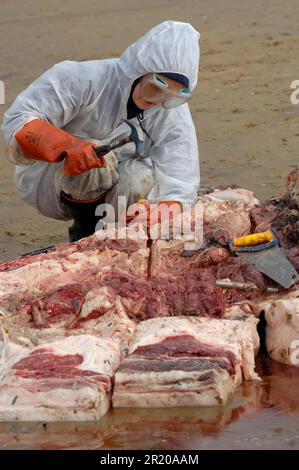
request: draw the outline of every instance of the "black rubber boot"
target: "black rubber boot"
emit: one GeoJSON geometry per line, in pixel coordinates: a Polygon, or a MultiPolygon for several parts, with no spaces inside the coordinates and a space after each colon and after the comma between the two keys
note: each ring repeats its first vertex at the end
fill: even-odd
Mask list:
{"type": "Polygon", "coordinates": [[[74,242],[91,235],[95,232],[95,228],[97,223],[103,216],[96,216],[95,213],[97,206],[104,202],[105,198],[102,197],[96,200],[90,201],[78,201],[73,199],[68,195],[62,192],[61,195],[61,202],[67,206],[70,213],[74,220],[73,225],[69,229],[69,241],[74,242]]]}

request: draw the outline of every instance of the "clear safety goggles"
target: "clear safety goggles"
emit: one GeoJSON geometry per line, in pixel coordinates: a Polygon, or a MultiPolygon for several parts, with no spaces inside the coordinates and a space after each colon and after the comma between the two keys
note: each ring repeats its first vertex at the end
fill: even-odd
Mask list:
{"type": "Polygon", "coordinates": [[[143,76],[141,80],[141,98],[145,101],[152,103],[156,103],[161,102],[163,108],[171,108],[179,106],[190,100],[192,95],[189,89],[185,87],[177,90],[170,87],[168,83],[159,75],[155,73],[143,76]]]}

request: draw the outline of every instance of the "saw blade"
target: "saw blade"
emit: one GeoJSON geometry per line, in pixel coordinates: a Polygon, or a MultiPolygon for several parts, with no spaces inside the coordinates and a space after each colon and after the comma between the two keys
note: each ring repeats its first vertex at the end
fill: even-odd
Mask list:
{"type": "Polygon", "coordinates": [[[278,246],[268,249],[260,251],[248,253],[237,253],[247,262],[253,265],[261,272],[286,289],[289,288],[299,281],[299,275],[293,266],[278,246]]]}

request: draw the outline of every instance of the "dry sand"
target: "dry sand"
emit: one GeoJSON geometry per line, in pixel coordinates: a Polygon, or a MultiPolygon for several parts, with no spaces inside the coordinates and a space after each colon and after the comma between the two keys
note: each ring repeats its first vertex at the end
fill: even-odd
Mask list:
{"type": "MultiPolygon", "coordinates": [[[[263,0],[251,2],[243,0],[112,0],[108,1],[98,0],[72,0],[18,1],[0,0],[0,55],[1,61],[0,78],[6,84],[6,104],[0,106],[0,119],[15,97],[38,76],[55,63],[67,59],[78,60],[101,59],[119,56],[126,47],[151,27],[166,19],[173,19],[191,22],[201,33],[201,56],[200,79],[191,104],[191,108],[200,146],[201,178],[203,184],[239,184],[254,191],[262,199],[284,190],[285,175],[298,163],[299,130],[298,125],[299,106],[290,103],[291,81],[299,79],[298,60],[298,0],[263,0]]],[[[1,206],[0,261],[39,247],[67,240],[67,223],[45,218],[21,201],[15,191],[12,179],[14,166],[7,162],[1,147],[1,171],[0,178],[1,206]]]]}

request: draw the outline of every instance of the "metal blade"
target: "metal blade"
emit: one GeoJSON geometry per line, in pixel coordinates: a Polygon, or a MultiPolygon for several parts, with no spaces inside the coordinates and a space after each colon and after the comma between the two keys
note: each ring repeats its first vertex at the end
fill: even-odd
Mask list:
{"type": "Polygon", "coordinates": [[[243,253],[238,253],[242,258],[246,259],[247,262],[255,266],[261,272],[273,280],[286,289],[289,288],[296,283],[299,279],[299,275],[295,269],[278,246],[277,246],[270,249],[266,249],[259,252],[243,253]]]}

